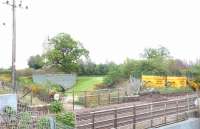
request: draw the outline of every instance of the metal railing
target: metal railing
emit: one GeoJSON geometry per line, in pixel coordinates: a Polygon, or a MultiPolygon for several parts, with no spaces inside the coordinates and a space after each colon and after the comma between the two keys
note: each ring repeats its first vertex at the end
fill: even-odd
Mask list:
{"type": "Polygon", "coordinates": [[[196,95],[192,95],[183,98],[179,98],[171,100],[156,102],[138,105],[128,106],[129,107],[116,108],[105,110],[91,112],[87,112],[84,114],[80,114],[76,115],[77,124],[77,129],[94,129],[117,128],[129,125],[129,128],[135,129],[140,128],[140,129],[143,127],[138,127],[139,124],[143,123],[148,121],[148,124],[143,124],[148,127],[144,127],[142,128],[147,128],[159,126],[168,124],[174,122],[180,121],[186,119],[187,119],[189,113],[193,112],[198,110],[198,108],[194,103],[198,96],[196,95]],[[160,120],[155,120],[159,118],[162,119],[162,122],[157,122],[160,120]],[[172,117],[174,118],[169,118],[172,117]]]}

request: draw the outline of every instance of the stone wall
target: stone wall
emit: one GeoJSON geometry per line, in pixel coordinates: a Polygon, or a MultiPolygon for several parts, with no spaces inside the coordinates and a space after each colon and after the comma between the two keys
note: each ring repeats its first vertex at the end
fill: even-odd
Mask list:
{"type": "Polygon", "coordinates": [[[40,84],[48,84],[48,82],[60,85],[64,88],[67,89],[72,87],[76,82],[76,78],[77,78],[75,74],[33,74],[33,82],[40,84]]]}

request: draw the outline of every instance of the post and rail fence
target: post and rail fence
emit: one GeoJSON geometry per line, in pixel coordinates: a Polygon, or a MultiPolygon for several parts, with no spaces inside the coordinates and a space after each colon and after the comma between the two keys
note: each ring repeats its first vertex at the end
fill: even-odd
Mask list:
{"type": "Polygon", "coordinates": [[[76,117],[76,128],[79,129],[103,129],[107,128],[124,129],[128,129],[126,128],[133,129],[142,129],[161,126],[164,125],[181,121],[187,119],[190,115],[190,114],[194,112],[199,111],[199,105],[197,106],[195,101],[199,99],[197,94],[193,95],[189,95],[185,97],[170,100],[155,102],[148,103],[146,104],[134,105],[125,107],[109,109],[107,110],[103,110],[90,112],[86,112],[81,114],[77,114],[76,117]]]}

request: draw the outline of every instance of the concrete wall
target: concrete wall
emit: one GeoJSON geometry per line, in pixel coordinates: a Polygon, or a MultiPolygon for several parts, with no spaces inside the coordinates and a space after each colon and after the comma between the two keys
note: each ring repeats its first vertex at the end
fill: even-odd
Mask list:
{"type": "Polygon", "coordinates": [[[5,95],[0,95],[0,113],[2,113],[2,112],[6,106],[9,106],[13,108],[13,109],[17,111],[17,98],[16,94],[3,94],[5,95]]]}
{"type": "Polygon", "coordinates": [[[76,82],[76,78],[77,78],[75,74],[34,74],[33,77],[33,82],[40,84],[44,84],[48,83],[48,81],[52,83],[60,85],[64,88],[66,89],[72,87],[76,82]]]}
{"type": "Polygon", "coordinates": [[[200,119],[194,118],[189,118],[191,119],[181,122],[177,123],[162,127],[158,128],[151,128],[154,129],[200,129],[200,119]]]}

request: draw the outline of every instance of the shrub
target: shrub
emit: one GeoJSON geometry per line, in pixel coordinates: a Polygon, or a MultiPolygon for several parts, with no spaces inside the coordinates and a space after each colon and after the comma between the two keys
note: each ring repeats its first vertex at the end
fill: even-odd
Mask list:
{"type": "Polygon", "coordinates": [[[49,129],[50,128],[50,124],[48,118],[47,117],[43,117],[39,119],[36,124],[37,129],[49,129]]]}
{"type": "Polygon", "coordinates": [[[49,108],[50,112],[54,113],[58,113],[62,111],[63,109],[63,104],[59,101],[54,101],[50,103],[50,107],[49,108]]]}
{"type": "Polygon", "coordinates": [[[71,112],[63,112],[65,113],[60,113],[56,115],[56,121],[68,126],[73,127],[75,127],[75,117],[73,113],[71,112]]]}
{"type": "Polygon", "coordinates": [[[30,126],[31,118],[31,114],[28,112],[24,112],[20,113],[20,116],[18,128],[21,129],[28,129],[30,126]]]}

